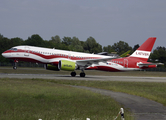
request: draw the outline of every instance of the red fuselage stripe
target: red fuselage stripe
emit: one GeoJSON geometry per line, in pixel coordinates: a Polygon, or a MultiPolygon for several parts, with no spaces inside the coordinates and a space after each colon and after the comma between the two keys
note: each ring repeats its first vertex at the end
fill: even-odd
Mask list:
{"type": "MultiPolygon", "coordinates": [[[[71,56],[70,56],[62,54],[54,54],[46,55],[39,53],[30,51],[30,49],[27,53],[25,50],[18,49],[17,51],[9,50],[8,50],[3,53],[19,53],[28,54],[32,54],[43,58],[46,59],[60,58],[64,58],[74,60],[82,60],[95,59],[99,59],[102,57],[81,57],[77,56],[79,57],[73,56],[75,57],[71,56]]],[[[9,58],[12,59],[19,59],[19,57],[17,58],[9,58]]]]}

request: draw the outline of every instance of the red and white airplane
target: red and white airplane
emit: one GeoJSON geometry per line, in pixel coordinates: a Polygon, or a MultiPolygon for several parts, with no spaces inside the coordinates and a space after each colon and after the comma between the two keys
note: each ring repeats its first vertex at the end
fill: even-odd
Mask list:
{"type": "Polygon", "coordinates": [[[107,61],[112,59],[116,57],[114,56],[106,56],[102,55],[92,54],[77,52],[69,51],[54,49],[54,48],[52,49],[39,47],[29,46],[16,46],[2,53],[2,57],[3,56],[6,58],[13,59],[15,64],[14,63],[13,69],[17,69],[17,62],[20,61],[34,62],[39,63],[43,63],[45,68],[49,70],[61,70],[72,71],[71,74],[72,77],[76,76],[76,74],[75,70],[78,69],[82,70],[81,74],[80,72],[80,77],[85,77],[84,69],[93,64],[96,64],[100,62],[106,63],[107,61]]]}
{"type": "Polygon", "coordinates": [[[15,63],[13,69],[17,69],[16,63],[19,61],[25,61],[30,62],[43,63],[46,69],[51,70],[61,70],[72,71],[70,76],[76,76],[76,74],[75,70],[78,69],[82,70],[81,74],[80,72],[80,77],[85,77],[84,69],[85,70],[92,70],[90,69],[109,71],[120,71],[133,70],[137,70],[156,67],[156,66],[160,64],[155,63],[151,63],[147,62],[148,59],[150,55],[151,51],[156,39],[155,37],[151,37],[146,40],[144,44],[139,47],[131,56],[123,58],[117,58],[114,56],[106,56],[102,55],[92,54],[77,52],[54,49],[51,49],[39,47],[29,46],[16,46],[2,53],[2,55],[6,58],[13,59],[15,63]]]}
{"type": "Polygon", "coordinates": [[[97,64],[93,64],[85,69],[89,70],[93,70],[91,69],[100,70],[114,72],[121,71],[125,71],[138,70],[150,68],[156,68],[158,64],[159,65],[164,65],[161,63],[155,63],[147,62],[151,52],[154,44],[156,40],[156,38],[155,37],[151,37],[147,39],[133,54],[128,57],[119,58],[111,60],[112,61],[107,61],[107,63],[101,62],[100,62],[97,64]]]}

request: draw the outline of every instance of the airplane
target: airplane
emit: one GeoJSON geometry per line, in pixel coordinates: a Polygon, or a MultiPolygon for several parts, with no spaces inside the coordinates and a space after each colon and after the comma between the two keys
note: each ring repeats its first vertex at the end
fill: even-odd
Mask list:
{"type": "Polygon", "coordinates": [[[99,70],[113,72],[127,71],[136,70],[140,70],[150,68],[155,68],[159,65],[164,65],[161,63],[155,63],[147,62],[151,52],[154,44],[156,40],[156,37],[151,37],[147,39],[133,54],[127,57],[125,57],[114,59],[111,60],[106,62],[107,63],[102,62],[96,63],[98,64],[92,64],[92,65],[87,67],[86,70],[99,70]]]}
{"type": "Polygon", "coordinates": [[[72,77],[76,76],[76,74],[75,70],[77,69],[81,70],[80,77],[85,77],[85,73],[84,70],[98,70],[114,72],[119,71],[140,70],[142,69],[153,68],[157,67],[157,65],[162,65],[162,63],[153,63],[147,62],[154,44],[156,40],[156,37],[150,37],[131,55],[129,57],[117,58],[117,56],[109,56],[101,55],[104,53],[98,54],[93,54],[77,52],[54,49],[30,46],[23,45],[25,46],[16,46],[2,53],[2,55],[6,58],[13,59],[15,64],[14,63],[13,69],[17,69],[17,62],[20,61],[34,62],[39,63],[43,63],[46,70],[54,70],[56,71],[61,70],[72,71],[71,74],[72,77]]]}
{"type": "Polygon", "coordinates": [[[38,63],[42,63],[44,64],[44,68],[48,70],[52,70],[59,71],[59,70],[72,71],[71,74],[72,77],[76,76],[76,74],[75,70],[78,69],[82,71],[80,74],[80,77],[85,77],[85,71],[84,73],[85,68],[93,64],[96,64],[100,62],[106,63],[109,60],[116,58],[116,56],[109,56],[93,54],[77,52],[61,50],[52,48],[54,49],[40,47],[30,46],[22,45],[24,46],[16,46],[2,53],[2,56],[9,59],[13,59],[14,60],[14,64],[13,69],[17,70],[17,65],[18,61],[34,62],[38,63]]]}

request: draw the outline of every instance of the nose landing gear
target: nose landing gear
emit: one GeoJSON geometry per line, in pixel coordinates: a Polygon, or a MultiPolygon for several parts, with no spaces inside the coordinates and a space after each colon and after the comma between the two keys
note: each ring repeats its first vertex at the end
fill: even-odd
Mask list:
{"type": "Polygon", "coordinates": [[[17,66],[18,60],[14,60],[14,64],[13,69],[16,70],[17,68],[17,66]]]}

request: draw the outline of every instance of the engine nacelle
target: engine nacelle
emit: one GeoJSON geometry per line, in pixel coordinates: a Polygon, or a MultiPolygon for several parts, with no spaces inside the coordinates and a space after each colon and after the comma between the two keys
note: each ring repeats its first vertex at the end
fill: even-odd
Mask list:
{"type": "Polygon", "coordinates": [[[44,68],[48,70],[59,71],[58,66],[56,66],[49,64],[44,64],[44,68]]]}
{"type": "Polygon", "coordinates": [[[70,71],[74,71],[76,68],[76,63],[72,61],[64,60],[60,60],[58,65],[58,69],[61,70],[70,71]]]}

